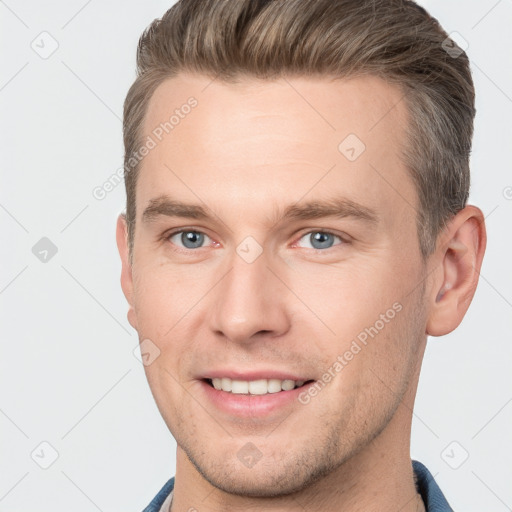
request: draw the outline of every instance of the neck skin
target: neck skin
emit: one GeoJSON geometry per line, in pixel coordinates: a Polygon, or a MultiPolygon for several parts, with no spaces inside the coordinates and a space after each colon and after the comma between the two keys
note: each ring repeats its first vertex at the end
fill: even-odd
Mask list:
{"type": "Polygon", "coordinates": [[[371,442],[335,471],[313,485],[293,495],[268,499],[245,497],[228,494],[212,486],[199,474],[182,449],[178,446],[175,485],[170,512],[185,512],[197,510],[201,512],[241,512],[247,510],[277,512],[395,512],[425,512],[424,503],[416,490],[410,454],[410,440],[412,413],[425,345],[423,343],[419,350],[416,368],[403,399],[393,417],[384,430],[371,442]]]}

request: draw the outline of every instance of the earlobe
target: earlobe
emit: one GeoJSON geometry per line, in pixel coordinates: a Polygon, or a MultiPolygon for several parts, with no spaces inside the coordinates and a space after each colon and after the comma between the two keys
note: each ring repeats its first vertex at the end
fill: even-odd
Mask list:
{"type": "Polygon", "coordinates": [[[121,260],[122,267],[121,272],[121,286],[124,294],[129,306],[127,317],[130,324],[133,328],[137,330],[136,311],[135,313],[133,298],[133,281],[132,266],[130,262],[128,242],[126,218],[124,214],[120,214],[117,219],[116,234],[116,241],[121,260]]]}
{"type": "Polygon", "coordinates": [[[441,236],[441,241],[438,248],[433,256],[435,278],[432,282],[430,310],[426,332],[430,336],[439,336],[447,334],[455,329],[461,322],[470,304],[475,293],[486,245],[486,234],[484,218],[481,210],[473,206],[467,206],[456,215],[445,229],[441,236]]]}

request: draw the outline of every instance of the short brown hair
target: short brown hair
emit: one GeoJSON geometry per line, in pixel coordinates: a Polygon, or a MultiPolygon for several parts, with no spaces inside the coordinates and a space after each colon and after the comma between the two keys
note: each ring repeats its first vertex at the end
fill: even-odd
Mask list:
{"type": "Polygon", "coordinates": [[[437,21],[413,1],[407,0],[180,0],[143,32],[137,48],[137,77],[127,95],[124,105],[125,182],[127,198],[126,214],[129,248],[132,255],[136,213],[136,183],[140,165],[129,165],[131,156],[141,144],[142,128],[149,101],[158,85],[181,72],[195,72],[230,83],[248,77],[271,79],[287,76],[321,76],[343,78],[367,75],[377,76],[401,88],[408,113],[407,139],[403,145],[403,160],[415,183],[419,199],[417,222],[421,253],[426,258],[436,247],[437,236],[449,219],[465,206],[468,198],[470,179],[469,164],[475,112],[473,83],[467,55],[455,46],[437,21]]]}

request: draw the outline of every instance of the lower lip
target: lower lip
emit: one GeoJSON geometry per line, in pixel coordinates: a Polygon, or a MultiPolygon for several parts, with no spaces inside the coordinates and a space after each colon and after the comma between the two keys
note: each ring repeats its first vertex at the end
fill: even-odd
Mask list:
{"type": "Polygon", "coordinates": [[[208,400],[219,410],[230,415],[235,415],[239,417],[247,417],[264,416],[291,406],[295,403],[299,405],[298,396],[308,388],[314,381],[293,390],[270,393],[264,395],[236,394],[216,389],[203,380],[199,382],[208,400]]]}

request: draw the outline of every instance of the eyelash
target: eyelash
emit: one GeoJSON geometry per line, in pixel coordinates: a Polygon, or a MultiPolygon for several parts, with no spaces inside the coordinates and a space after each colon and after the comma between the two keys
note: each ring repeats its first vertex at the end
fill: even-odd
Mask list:
{"type": "MultiPolygon", "coordinates": [[[[320,233],[330,235],[338,239],[342,242],[332,246],[328,248],[324,249],[306,248],[318,252],[327,252],[331,249],[334,249],[335,247],[349,243],[348,239],[340,235],[328,230],[316,229],[303,232],[294,244],[298,243],[304,236],[313,234],[314,233],[320,233]]],[[[207,234],[202,231],[196,229],[188,228],[180,228],[169,233],[165,233],[162,237],[163,240],[168,241],[175,235],[181,233],[192,232],[196,233],[201,234],[211,239],[207,234]]],[[[207,247],[200,247],[195,249],[191,249],[183,247],[178,246],[175,250],[178,252],[182,252],[189,253],[193,251],[199,251],[200,249],[204,249],[207,247]]]]}

